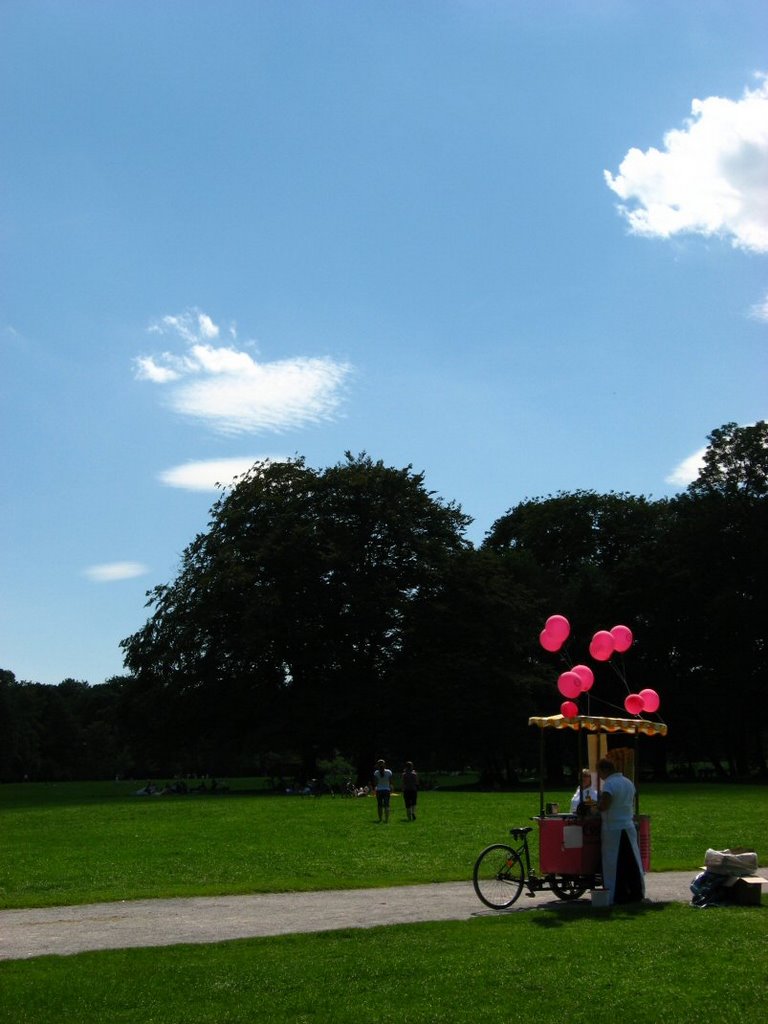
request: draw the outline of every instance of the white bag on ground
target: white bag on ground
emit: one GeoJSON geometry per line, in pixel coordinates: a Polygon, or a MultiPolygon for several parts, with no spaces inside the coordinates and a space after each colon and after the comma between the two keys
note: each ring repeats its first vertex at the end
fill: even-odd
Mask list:
{"type": "Polygon", "coordinates": [[[758,866],[756,851],[739,848],[720,850],[710,849],[705,852],[705,869],[713,873],[734,876],[748,876],[755,873],[758,866]]]}

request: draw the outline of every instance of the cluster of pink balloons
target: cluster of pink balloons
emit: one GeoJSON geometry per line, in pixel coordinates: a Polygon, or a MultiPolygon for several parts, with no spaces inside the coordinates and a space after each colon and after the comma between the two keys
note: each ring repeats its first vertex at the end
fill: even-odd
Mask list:
{"type": "Polygon", "coordinates": [[[546,621],[544,630],[541,631],[539,638],[541,646],[546,650],[552,653],[559,651],[563,644],[567,639],[570,634],[570,624],[567,618],[561,615],[556,614],[549,617],[546,621]]]}
{"type": "Polygon", "coordinates": [[[574,717],[578,715],[578,706],[572,698],[576,698],[582,693],[590,690],[594,682],[594,675],[591,669],[585,665],[575,665],[569,670],[564,672],[559,676],[557,684],[559,692],[568,699],[561,704],[561,712],[564,717],[574,717]]]}
{"type": "Polygon", "coordinates": [[[651,713],[657,711],[660,705],[660,698],[657,692],[652,689],[649,688],[641,690],[638,694],[630,694],[625,698],[624,707],[629,714],[638,715],[645,711],[651,713]]]}
{"type": "Polygon", "coordinates": [[[608,661],[614,653],[625,653],[633,643],[633,633],[626,625],[616,625],[610,631],[600,630],[595,633],[589,645],[589,653],[596,661],[608,661]]]}
{"type": "MultiPolygon", "coordinates": [[[[561,712],[564,717],[575,717],[580,713],[575,700],[582,693],[590,690],[594,682],[594,674],[587,665],[577,665],[559,675],[557,685],[560,693],[565,699],[561,705],[561,712]]],[[[593,636],[589,646],[589,652],[594,661],[608,662],[614,653],[624,653],[631,647],[634,638],[631,629],[624,625],[616,625],[610,630],[599,630],[593,636]]],[[[539,640],[543,649],[552,653],[558,652],[570,635],[571,628],[568,619],[564,616],[555,613],[546,620],[545,627],[540,633],[539,640]]],[[[660,703],[659,693],[651,689],[645,689],[636,694],[629,694],[623,703],[628,714],[639,715],[644,711],[652,713],[658,710],[660,703]]]]}

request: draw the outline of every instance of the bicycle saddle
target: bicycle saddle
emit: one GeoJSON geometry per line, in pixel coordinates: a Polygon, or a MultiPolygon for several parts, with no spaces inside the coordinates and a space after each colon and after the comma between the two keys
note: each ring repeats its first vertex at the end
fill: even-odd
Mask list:
{"type": "Polygon", "coordinates": [[[510,834],[513,838],[517,840],[521,839],[528,834],[532,829],[531,825],[526,827],[519,827],[510,829],[510,834]]]}

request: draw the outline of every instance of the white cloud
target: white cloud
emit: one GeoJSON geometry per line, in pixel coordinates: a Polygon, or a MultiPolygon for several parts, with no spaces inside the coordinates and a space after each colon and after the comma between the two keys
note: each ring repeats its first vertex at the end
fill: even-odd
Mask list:
{"type": "Polygon", "coordinates": [[[82,573],[93,582],[111,582],[134,578],[144,575],[150,570],[142,563],[127,561],[95,565],[87,568],[82,573]]]}
{"type": "Polygon", "coordinates": [[[633,208],[622,204],[619,208],[636,234],[665,238],[684,232],[729,237],[734,245],[745,250],[761,253],[768,252],[768,78],[762,75],[759,87],[745,92],[738,101],[714,96],[692,102],[692,116],[686,120],[684,128],[668,131],[664,137],[664,151],[652,147],[644,152],[636,148],[629,149],[616,175],[604,171],[606,183],[623,201],[634,202],[633,208]]]}
{"type": "Polygon", "coordinates": [[[750,312],[752,317],[761,321],[768,322],[768,295],[767,293],[763,300],[752,307],[750,312]]]}
{"type": "Polygon", "coordinates": [[[167,315],[151,325],[149,329],[151,333],[165,334],[169,333],[176,334],[191,344],[200,339],[213,340],[219,336],[219,328],[208,315],[194,308],[176,316],[167,315]]]}
{"type": "Polygon", "coordinates": [[[701,448],[689,456],[677,465],[669,475],[665,478],[665,482],[677,486],[686,486],[694,481],[698,477],[700,472],[704,465],[704,458],[707,451],[707,446],[701,448]]]}
{"type": "MultiPolygon", "coordinates": [[[[157,383],[166,383],[178,379],[180,375],[179,372],[171,368],[170,365],[162,366],[158,365],[152,357],[140,357],[135,360],[136,370],[136,377],[140,380],[147,380],[157,383]]],[[[163,356],[169,363],[172,357],[167,354],[163,356]]]]}
{"type": "Polygon", "coordinates": [[[312,424],[333,418],[337,414],[351,370],[350,365],[327,357],[314,358],[298,357],[271,362],[260,362],[237,344],[237,333],[233,324],[229,329],[232,345],[214,345],[220,333],[218,326],[206,314],[192,309],[178,316],[167,316],[150,326],[150,333],[176,336],[189,346],[185,354],[177,355],[171,352],[139,357],[135,361],[136,378],[169,386],[169,404],[176,412],[205,422],[218,432],[230,434],[276,431],[312,424]]]}
{"type": "Polygon", "coordinates": [[[198,323],[201,334],[205,337],[211,340],[217,338],[219,334],[219,330],[218,326],[214,324],[210,317],[205,314],[201,313],[198,316],[198,323]]]}
{"type": "Polygon", "coordinates": [[[243,475],[256,461],[268,462],[273,461],[286,461],[284,456],[245,456],[215,460],[190,462],[161,471],[157,477],[164,485],[195,491],[217,491],[217,485],[229,485],[235,476],[243,475]]]}

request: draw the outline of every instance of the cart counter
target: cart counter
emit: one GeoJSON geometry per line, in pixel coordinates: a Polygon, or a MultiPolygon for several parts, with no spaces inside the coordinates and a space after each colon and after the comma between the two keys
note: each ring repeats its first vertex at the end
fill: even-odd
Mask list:
{"type": "MultiPolygon", "coordinates": [[[[601,871],[601,823],[599,815],[583,818],[567,814],[538,817],[539,831],[539,868],[542,875],[552,874],[565,875],[592,875],[601,871]]],[[[634,819],[638,830],[638,839],[643,869],[646,873],[650,868],[651,853],[650,836],[650,815],[639,815],[634,819]]]]}

